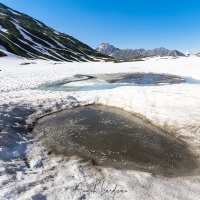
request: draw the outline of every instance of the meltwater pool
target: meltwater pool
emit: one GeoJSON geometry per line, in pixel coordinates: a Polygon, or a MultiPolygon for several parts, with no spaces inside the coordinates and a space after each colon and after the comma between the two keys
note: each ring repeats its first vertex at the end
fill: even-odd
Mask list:
{"type": "Polygon", "coordinates": [[[160,129],[140,119],[129,113],[116,108],[106,106],[95,105],[89,106],[74,108],[47,116],[39,120],[35,126],[32,133],[34,137],[44,145],[48,149],[56,154],[61,154],[65,156],[79,156],[82,158],[91,160],[98,165],[123,169],[146,171],[165,176],[178,176],[192,174],[198,167],[195,157],[188,149],[187,145],[185,143],[160,129]]]}
{"type": "Polygon", "coordinates": [[[187,82],[190,79],[187,79],[173,75],[162,74],[144,73],[132,73],[130,74],[113,74],[91,75],[75,75],[74,77],[70,77],[62,80],[50,83],[44,84],[35,89],[47,90],[64,91],[81,91],[100,90],[111,89],[124,86],[158,86],[183,83],[187,82]]]}

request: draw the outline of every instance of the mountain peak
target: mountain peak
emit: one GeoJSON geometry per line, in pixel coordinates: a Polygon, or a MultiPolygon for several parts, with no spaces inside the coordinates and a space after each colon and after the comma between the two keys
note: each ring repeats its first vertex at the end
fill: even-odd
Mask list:
{"type": "Polygon", "coordinates": [[[176,50],[169,50],[163,47],[155,48],[152,50],[146,50],[142,48],[134,49],[122,49],[124,50],[114,47],[115,46],[108,44],[110,43],[102,43],[95,49],[99,52],[113,57],[119,59],[129,60],[135,57],[142,56],[179,56],[185,56],[184,54],[176,50]]]}
{"type": "Polygon", "coordinates": [[[97,51],[103,54],[107,55],[112,56],[112,54],[119,50],[121,50],[117,48],[112,45],[111,45],[108,43],[102,43],[96,48],[96,52],[97,51]]]}

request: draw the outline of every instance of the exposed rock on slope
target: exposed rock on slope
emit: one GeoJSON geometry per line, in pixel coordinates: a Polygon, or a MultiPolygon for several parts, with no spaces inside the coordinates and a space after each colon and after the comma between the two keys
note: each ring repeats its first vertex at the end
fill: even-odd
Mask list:
{"type": "Polygon", "coordinates": [[[43,23],[27,15],[14,10],[0,3],[0,49],[6,50],[17,55],[28,58],[40,58],[53,60],[60,61],[95,61],[99,59],[108,58],[108,57],[94,50],[85,44],[68,35],[59,32],[47,26],[43,23]]]}
{"type": "Polygon", "coordinates": [[[7,56],[4,52],[0,51],[0,57],[4,57],[7,56]]]}
{"type": "Polygon", "coordinates": [[[146,50],[141,48],[139,49],[128,49],[122,50],[115,47],[107,43],[101,43],[96,49],[97,51],[106,55],[112,56],[112,57],[120,59],[129,60],[135,57],[139,57],[154,56],[175,56],[173,57],[180,56],[185,56],[184,54],[176,50],[169,50],[165,48],[161,47],[162,48],[156,48],[152,50],[146,50]]]}

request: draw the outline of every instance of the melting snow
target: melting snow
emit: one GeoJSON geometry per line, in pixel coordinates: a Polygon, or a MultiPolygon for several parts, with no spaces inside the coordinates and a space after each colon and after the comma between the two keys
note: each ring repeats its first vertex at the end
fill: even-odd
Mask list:
{"type": "Polygon", "coordinates": [[[55,48],[55,46],[44,40],[30,33],[26,30],[17,24],[15,23],[13,23],[23,36],[24,38],[25,36],[25,39],[32,41],[33,41],[30,37],[25,34],[28,34],[44,42],[53,48],[55,48]]]}
{"type": "Polygon", "coordinates": [[[43,27],[42,23],[41,23],[37,20],[34,19],[34,20],[38,26],[43,27]]]}
{"type": "Polygon", "coordinates": [[[200,141],[200,92],[200,85],[188,84],[167,85],[158,87],[154,86],[146,87],[122,87],[110,90],[102,91],[72,92],[61,92],[30,90],[30,89],[44,83],[71,77],[76,74],[100,74],[109,73],[144,72],[165,73],[190,77],[200,80],[200,58],[196,57],[187,58],[169,59],[165,60],[157,58],[150,59],[144,62],[122,63],[117,64],[113,63],[62,63],[56,66],[54,61],[46,61],[34,60],[36,64],[32,64],[25,66],[19,65],[26,59],[16,59],[4,58],[0,59],[0,88],[1,92],[0,101],[0,168],[1,178],[0,176],[1,199],[67,199],[121,199],[125,200],[134,199],[147,199],[162,200],[166,199],[183,200],[187,199],[200,200],[200,176],[198,171],[196,175],[170,178],[137,171],[124,171],[110,168],[106,168],[94,166],[91,162],[84,161],[79,158],[75,157],[68,159],[61,156],[48,155],[48,151],[27,135],[26,124],[30,125],[38,118],[50,113],[76,106],[82,106],[93,103],[106,104],[104,105],[115,106],[133,113],[152,122],[156,125],[172,133],[175,137],[180,138],[186,142],[191,150],[195,153],[198,159],[200,159],[200,151],[199,147],[200,141]],[[15,127],[17,121],[19,127],[15,127]]]}
{"type": "Polygon", "coordinates": [[[60,35],[60,33],[56,31],[54,31],[55,34],[60,35]]]}
{"type": "Polygon", "coordinates": [[[67,39],[76,44],[76,42],[69,38],[67,38],[67,39]]]}
{"type": "Polygon", "coordinates": [[[0,32],[0,35],[7,39],[9,41],[16,46],[23,50],[28,54],[32,56],[32,57],[36,56],[38,56],[28,51],[17,44],[15,43],[11,40],[2,34],[0,32]]]}
{"type": "MultiPolygon", "coordinates": [[[[50,50],[49,48],[45,47],[42,45],[36,42],[30,37],[25,33],[27,33],[33,36],[34,37],[39,38],[35,36],[34,36],[27,31],[17,24],[13,23],[19,31],[20,33],[24,38],[25,39],[35,44],[35,46],[31,46],[25,41],[24,41],[20,39],[19,40],[23,43],[30,46],[30,47],[41,53],[52,57],[60,61],[65,61],[69,60],[65,58],[59,54],[58,55],[55,51],[51,50],[52,51],[59,57],[54,56],[51,54],[50,54],[48,50],[50,50]]],[[[53,45],[49,43],[44,40],[40,39],[40,40],[44,41],[48,44],[55,48],[55,46],[53,46],[53,45]]]]}
{"type": "Polygon", "coordinates": [[[17,23],[21,23],[19,21],[11,17],[11,19],[15,21],[17,23]]]}
{"type": "Polygon", "coordinates": [[[56,40],[49,36],[47,37],[49,37],[62,48],[66,48],[66,47],[56,40]]]}
{"type": "Polygon", "coordinates": [[[0,25],[0,31],[7,33],[8,33],[8,30],[4,28],[0,25]]]}
{"type": "Polygon", "coordinates": [[[8,9],[9,11],[16,15],[20,15],[20,14],[14,11],[15,10],[8,9]]]}
{"type": "Polygon", "coordinates": [[[0,44],[0,49],[3,50],[7,51],[5,47],[1,45],[0,44]]]}

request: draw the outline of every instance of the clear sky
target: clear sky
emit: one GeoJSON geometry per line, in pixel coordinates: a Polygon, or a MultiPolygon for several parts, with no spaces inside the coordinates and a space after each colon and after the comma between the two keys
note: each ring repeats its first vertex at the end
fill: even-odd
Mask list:
{"type": "Polygon", "coordinates": [[[95,48],[102,42],[107,42],[119,48],[144,48],[149,49],[157,47],[165,47],[171,49],[176,49],[184,52],[189,51],[193,53],[200,52],[200,0],[123,0],[0,0],[0,2],[14,9],[27,14],[43,22],[47,25],[57,30],[68,34],[95,48]]]}

